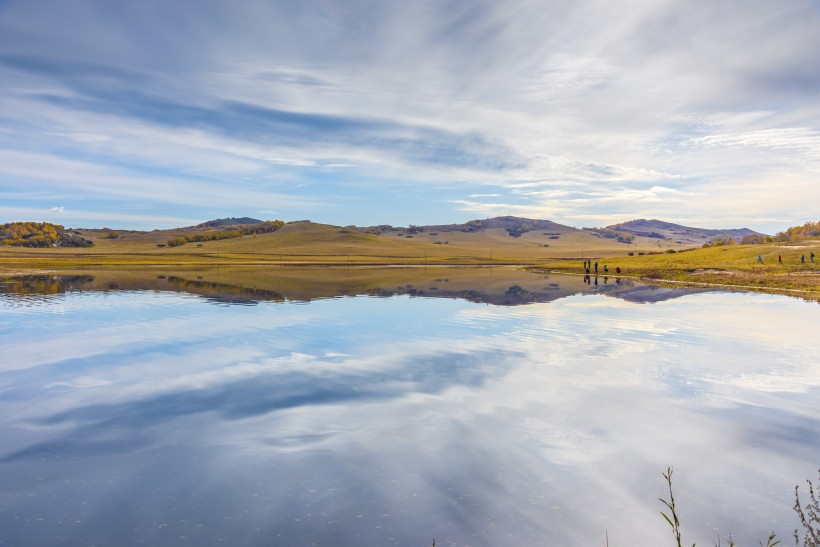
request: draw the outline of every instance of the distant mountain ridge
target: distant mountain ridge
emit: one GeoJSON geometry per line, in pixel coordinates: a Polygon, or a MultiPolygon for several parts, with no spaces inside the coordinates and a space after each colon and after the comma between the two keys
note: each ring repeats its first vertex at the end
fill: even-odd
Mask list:
{"type": "Polygon", "coordinates": [[[534,230],[573,231],[578,229],[572,227],[559,224],[549,220],[539,219],[534,219],[511,216],[503,216],[480,220],[472,220],[463,224],[441,225],[433,225],[423,227],[427,229],[441,231],[475,231],[500,228],[507,230],[519,230],[523,228],[534,230]]]}
{"type": "Polygon", "coordinates": [[[636,236],[651,237],[673,241],[700,243],[710,241],[716,238],[730,238],[740,241],[744,236],[755,235],[763,236],[765,235],[747,228],[719,229],[713,229],[695,228],[653,219],[639,219],[609,226],[605,229],[628,233],[636,236]]]}
{"type": "MultiPolygon", "coordinates": [[[[411,234],[420,233],[431,233],[462,232],[471,233],[502,229],[513,237],[518,237],[528,232],[538,231],[548,235],[570,234],[585,231],[593,231],[601,237],[626,236],[628,240],[630,236],[651,238],[683,244],[699,245],[718,239],[733,239],[740,241],[744,236],[755,235],[764,236],[766,235],[747,228],[718,229],[714,228],[697,228],[654,219],[638,219],[601,228],[576,228],[544,219],[536,219],[512,216],[500,216],[491,218],[471,220],[463,223],[428,225],[411,225],[407,227],[396,227],[388,225],[361,227],[351,225],[346,228],[366,233],[379,234],[394,232],[411,234]]],[[[250,217],[230,217],[206,221],[192,228],[225,228],[259,224],[264,221],[250,217]]]]}
{"type": "MultiPolygon", "coordinates": [[[[583,230],[592,230],[597,232],[612,231],[643,237],[657,238],[662,240],[701,244],[716,238],[731,238],[739,240],[748,235],[765,235],[747,228],[718,229],[696,228],[658,220],[637,219],[623,223],[611,225],[603,229],[584,228],[583,230]]],[[[410,233],[423,232],[477,232],[493,229],[503,229],[514,236],[535,230],[562,233],[576,232],[582,229],[560,224],[549,220],[527,218],[512,216],[502,216],[480,220],[473,220],[459,224],[429,225],[412,225],[406,228],[401,228],[385,225],[357,229],[364,231],[406,231],[410,233]]]]}
{"type": "Polygon", "coordinates": [[[228,226],[247,225],[262,223],[264,221],[248,217],[229,217],[227,218],[216,219],[204,222],[195,226],[195,228],[216,228],[228,226]]]}
{"type": "Polygon", "coordinates": [[[405,228],[386,225],[373,226],[364,228],[354,226],[353,228],[363,231],[406,231],[410,233],[421,232],[477,232],[492,229],[505,229],[512,235],[534,230],[547,230],[562,233],[580,230],[576,228],[541,219],[534,219],[511,216],[502,216],[479,220],[481,219],[471,220],[461,224],[425,225],[411,225],[405,228]]]}

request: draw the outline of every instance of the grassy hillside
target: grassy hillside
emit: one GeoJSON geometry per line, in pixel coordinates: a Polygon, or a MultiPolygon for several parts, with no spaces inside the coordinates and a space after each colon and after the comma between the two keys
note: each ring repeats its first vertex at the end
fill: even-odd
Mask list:
{"type": "Polygon", "coordinates": [[[494,228],[473,232],[430,232],[410,234],[397,230],[378,235],[363,233],[354,229],[307,222],[288,223],[274,233],[249,235],[239,238],[186,244],[168,248],[166,243],[173,238],[208,233],[207,229],[196,228],[143,232],[117,231],[117,238],[111,238],[109,230],[73,230],[94,243],[93,247],[85,249],[50,248],[46,249],[0,249],[0,266],[11,268],[63,267],[85,265],[172,264],[260,263],[377,264],[416,264],[433,263],[450,264],[511,263],[534,264],[553,258],[592,256],[619,256],[627,253],[667,249],[666,244],[661,248],[655,238],[638,238],[630,245],[603,238],[590,231],[571,229],[562,232],[534,230],[513,238],[504,228],[494,228]]]}

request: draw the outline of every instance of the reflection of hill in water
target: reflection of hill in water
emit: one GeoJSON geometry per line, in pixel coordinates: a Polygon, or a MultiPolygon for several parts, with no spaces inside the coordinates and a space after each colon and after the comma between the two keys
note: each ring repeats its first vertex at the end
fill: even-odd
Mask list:
{"type": "Polygon", "coordinates": [[[462,299],[473,302],[505,306],[512,306],[551,301],[577,294],[601,294],[638,303],[658,302],[704,290],[652,286],[610,276],[590,277],[539,274],[511,268],[233,268],[169,271],[150,269],[136,271],[86,270],[63,274],[8,278],[0,281],[0,295],[22,304],[54,298],[68,291],[172,291],[199,296],[215,303],[251,305],[265,301],[310,301],[316,299],[361,295],[380,297],[401,296],[462,299]]]}
{"type": "Polygon", "coordinates": [[[209,281],[193,280],[169,275],[166,280],[178,290],[205,297],[215,302],[230,304],[254,304],[260,301],[286,301],[285,297],[276,291],[262,288],[240,286],[209,281]]]}
{"type": "Polygon", "coordinates": [[[672,287],[638,284],[627,290],[622,291],[615,295],[619,298],[632,302],[639,303],[651,303],[664,301],[695,293],[712,291],[716,289],[670,288],[672,287]]]}

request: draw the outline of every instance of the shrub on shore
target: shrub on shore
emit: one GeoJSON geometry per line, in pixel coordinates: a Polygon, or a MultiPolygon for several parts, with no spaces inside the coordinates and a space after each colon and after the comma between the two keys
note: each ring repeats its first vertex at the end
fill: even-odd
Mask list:
{"type": "Polygon", "coordinates": [[[10,222],[0,226],[0,245],[8,246],[27,247],[92,247],[92,242],[69,232],[61,225],[44,222],[10,222]]]}
{"type": "Polygon", "coordinates": [[[238,229],[207,233],[202,233],[175,237],[168,240],[167,247],[176,247],[187,243],[212,241],[237,238],[247,235],[261,234],[274,232],[283,226],[284,222],[280,220],[274,220],[246,226],[238,229]]]}

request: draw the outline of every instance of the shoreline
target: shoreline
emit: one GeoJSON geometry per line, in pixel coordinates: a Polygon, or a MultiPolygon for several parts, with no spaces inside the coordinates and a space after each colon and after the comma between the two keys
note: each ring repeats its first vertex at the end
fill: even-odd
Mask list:
{"type": "MultiPolygon", "coordinates": [[[[807,295],[820,300],[820,291],[810,289],[783,287],[773,287],[749,285],[683,280],[667,279],[634,275],[615,275],[608,273],[606,274],[588,274],[595,277],[604,277],[604,276],[635,280],[646,284],[653,285],[672,284],[676,285],[711,288],[730,290],[762,292],[772,294],[790,293],[790,295],[807,295]]],[[[550,274],[582,277],[587,274],[554,270],[549,270],[550,274]]]]}
{"type": "MultiPolygon", "coordinates": [[[[221,267],[272,268],[380,268],[387,269],[410,268],[414,269],[437,268],[516,268],[536,273],[582,277],[587,274],[546,264],[525,262],[505,263],[470,262],[444,263],[432,261],[426,263],[412,262],[382,262],[374,261],[358,262],[308,261],[267,261],[222,260],[217,261],[137,263],[75,264],[58,267],[5,267],[0,264],[0,279],[12,277],[50,275],[58,275],[62,272],[81,270],[92,272],[96,270],[105,271],[117,270],[132,271],[145,269],[174,268],[192,269],[221,267]]],[[[654,275],[655,271],[637,269],[619,274],[609,273],[588,274],[593,276],[631,279],[650,285],[672,285],[761,292],[805,297],[820,300],[820,271],[785,272],[776,274],[751,272],[738,270],[692,269],[670,269],[662,276],[654,275]],[[704,280],[694,278],[703,275],[718,277],[720,279],[704,280]],[[800,286],[800,282],[811,281],[808,286],[800,286]],[[759,284],[750,283],[741,281],[754,281],[759,284]],[[736,277],[738,282],[730,282],[736,277]]],[[[562,262],[573,259],[557,259],[562,262]]]]}

